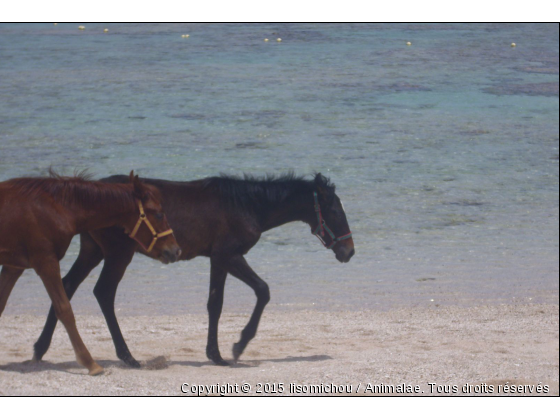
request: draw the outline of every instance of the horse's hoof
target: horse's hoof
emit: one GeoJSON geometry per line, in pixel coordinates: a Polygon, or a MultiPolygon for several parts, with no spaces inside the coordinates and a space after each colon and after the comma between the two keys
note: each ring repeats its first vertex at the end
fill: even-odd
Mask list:
{"type": "Polygon", "coordinates": [[[244,346],[243,346],[239,343],[235,343],[233,346],[232,350],[234,361],[237,362],[240,356],[243,352],[244,350],[244,346]]]}
{"type": "Polygon", "coordinates": [[[214,364],[216,364],[218,366],[230,366],[230,363],[222,359],[218,359],[220,360],[212,360],[214,364]]]}
{"type": "Polygon", "coordinates": [[[37,348],[35,345],[34,348],[33,356],[32,360],[37,361],[41,361],[43,357],[46,352],[46,350],[38,349],[37,348]]]}
{"type": "Polygon", "coordinates": [[[140,368],[141,366],[141,365],[135,358],[131,356],[129,356],[120,358],[127,366],[134,368],[140,368]]]}
{"type": "Polygon", "coordinates": [[[95,376],[99,375],[104,372],[104,369],[96,363],[94,363],[94,364],[89,370],[88,374],[91,376],[95,376]]]}
{"type": "Polygon", "coordinates": [[[222,358],[220,353],[218,349],[214,348],[212,349],[207,349],[206,354],[209,360],[210,360],[215,364],[219,366],[229,366],[229,363],[227,362],[222,358]]]}

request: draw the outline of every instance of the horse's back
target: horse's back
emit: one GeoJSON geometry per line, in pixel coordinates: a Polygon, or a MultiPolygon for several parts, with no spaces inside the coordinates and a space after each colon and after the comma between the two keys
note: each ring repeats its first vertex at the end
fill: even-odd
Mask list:
{"type": "Polygon", "coordinates": [[[17,191],[10,182],[0,182],[0,266],[5,265],[10,265],[23,268],[28,266],[29,262],[25,256],[25,252],[27,247],[26,240],[30,233],[29,231],[33,224],[31,211],[27,205],[25,197],[18,196],[17,191]]]}
{"type": "MultiPolygon", "coordinates": [[[[210,187],[207,179],[188,181],[172,181],[159,179],[141,178],[144,183],[158,188],[162,196],[162,204],[170,225],[173,229],[177,241],[182,249],[181,260],[188,260],[200,256],[210,256],[217,247],[228,245],[239,247],[244,253],[257,242],[260,235],[250,222],[251,218],[246,213],[235,210],[226,205],[224,198],[217,189],[210,187]]],[[[124,182],[128,179],[126,175],[115,175],[99,180],[103,182],[116,183],[124,182]]]]}
{"type": "MultiPolygon", "coordinates": [[[[31,203],[28,197],[20,193],[11,182],[7,181],[3,182],[0,182],[0,232],[1,232],[2,227],[7,228],[15,222],[25,217],[27,213],[29,213],[31,203]]],[[[0,234],[0,238],[3,236],[0,234]]]]}
{"type": "Polygon", "coordinates": [[[25,255],[44,249],[54,250],[61,259],[63,255],[62,249],[66,248],[72,236],[71,231],[72,226],[70,222],[71,216],[64,207],[60,206],[54,198],[43,192],[25,193],[18,184],[11,180],[0,183],[0,266],[7,255],[13,258],[18,257],[18,266],[25,266],[29,264],[25,255]],[[21,257],[25,260],[25,264],[21,261],[21,257]]]}

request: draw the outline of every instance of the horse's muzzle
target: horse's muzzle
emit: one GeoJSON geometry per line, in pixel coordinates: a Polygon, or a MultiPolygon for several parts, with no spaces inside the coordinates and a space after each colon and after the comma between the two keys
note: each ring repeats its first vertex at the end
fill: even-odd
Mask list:
{"type": "Polygon", "coordinates": [[[346,263],[349,262],[352,257],[355,253],[354,247],[350,248],[342,248],[342,247],[335,251],[335,255],[338,261],[342,263],[346,263]]]}
{"type": "Polygon", "coordinates": [[[173,263],[178,261],[182,251],[180,247],[178,246],[173,246],[168,249],[163,250],[161,259],[163,263],[167,264],[169,263],[173,263]]]}

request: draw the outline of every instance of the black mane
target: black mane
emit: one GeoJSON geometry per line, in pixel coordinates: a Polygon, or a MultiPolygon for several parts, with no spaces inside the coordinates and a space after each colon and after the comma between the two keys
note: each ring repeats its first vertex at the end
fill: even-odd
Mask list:
{"type": "MultiPolygon", "coordinates": [[[[246,174],[242,177],[224,175],[205,179],[203,184],[204,188],[211,188],[217,190],[223,199],[225,204],[233,208],[240,208],[246,210],[260,210],[283,202],[291,196],[298,193],[311,193],[317,189],[317,180],[307,180],[302,176],[297,176],[292,173],[288,173],[278,176],[269,174],[263,177],[258,177],[246,174]]],[[[322,177],[323,185],[334,193],[335,186],[331,183],[329,179],[320,175],[316,175],[322,177]]]]}

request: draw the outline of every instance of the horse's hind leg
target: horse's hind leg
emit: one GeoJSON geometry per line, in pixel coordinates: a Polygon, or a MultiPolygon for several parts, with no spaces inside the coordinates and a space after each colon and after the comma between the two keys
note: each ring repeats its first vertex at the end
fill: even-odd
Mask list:
{"type": "Polygon", "coordinates": [[[6,305],[7,301],[14,286],[16,282],[24,271],[23,269],[18,269],[11,267],[3,266],[0,275],[0,316],[1,316],[6,305]]]}
{"type": "MultiPolygon", "coordinates": [[[[77,289],[89,274],[103,259],[103,255],[100,248],[91,237],[88,233],[80,235],[80,252],[78,258],[62,281],[67,296],[70,301],[77,289]]],[[[58,320],[55,313],[54,307],[51,305],[44,328],[38,340],[34,345],[34,353],[33,360],[41,360],[49,348],[58,320]]]]}
{"type": "Polygon", "coordinates": [[[102,373],[103,369],[94,361],[82,340],[77,329],[74,315],[69,300],[63,287],[60,275],[60,267],[58,261],[53,258],[36,261],[33,265],[35,270],[42,280],[53,304],[57,318],[62,322],[66,329],[75,352],[78,363],[87,368],[90,375],[96,375],[102,373]]]}
{"type": "Polygon", "coordinates": [[[240,341],[234,344],[233,349],[233,356],[236,361],[243,352],[249,342],[256,334],[259,322],[264,309],[270,298],[269,288],[266,282],[259,277],[250,267],[243,256],[239,255],[229,260],[228,265],[228,272],[245,283],[253,289],[257,297],[257,302],[250,320],[241,333],[240,341]]]}
{"type": "Polygon", "coordinates": [[[211,260],[211,272],[209,296],[207,306],[209,318],[208,338],[206,352],[208,358],[218,365],[223,366],[227,366],[228,364],[221,356],[218,345],[218,325],[222,310],[223,302],[225,280],[227,276],[227,271],[220,266],[215,260],[211,260]]]}

